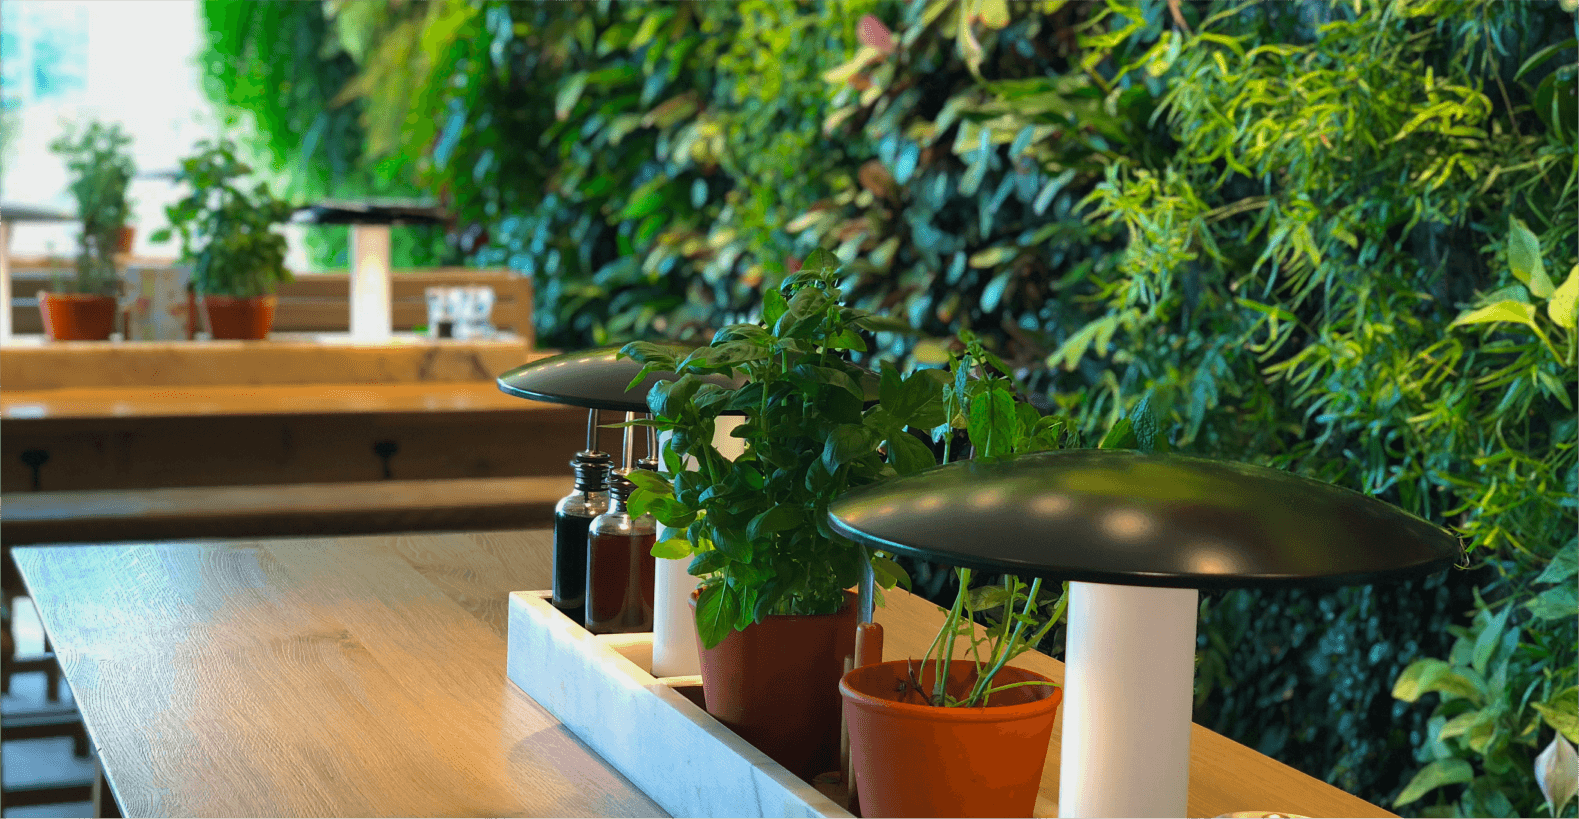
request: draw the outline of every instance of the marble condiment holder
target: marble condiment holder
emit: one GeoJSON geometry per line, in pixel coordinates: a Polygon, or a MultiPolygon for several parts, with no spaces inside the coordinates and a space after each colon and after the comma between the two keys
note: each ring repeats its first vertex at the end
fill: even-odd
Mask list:
{"type": "Polygon", "coordinates": [[[593,635],[554,608],[548,591],[524,591],[510,595],[506,668],[510,679],[672,816],[717,817],[850,817],[848,812],[729,730],[674,688],[701,685],[699,676],[657,678],[651,674],[652,634],[593,635]]]}

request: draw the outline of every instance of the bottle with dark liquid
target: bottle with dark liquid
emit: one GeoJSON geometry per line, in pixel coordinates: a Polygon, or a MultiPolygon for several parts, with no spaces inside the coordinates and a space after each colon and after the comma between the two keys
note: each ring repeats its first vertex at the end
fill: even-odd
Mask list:
{"type": "Polygon", "coordinates": [[[619,633],[652,631],[656,576],[656,564],[651,552],[656,536],[656,522],[649,514],[632,518],[626,505],[634,485],[616,470],[610,480],[610,508],[591,523],[588,536],[586,627],[592,633],[619,633]]]}
{"type": "Polygon", "coordinates": [[[585,613],[589,527],[596,518],[608,509],[608,481],[612,459],[609,454],[588,449],[577,453],[570,463],[575,473],[575,490],[556,504],[553,543],[553,605],[577,623],[586,625],[585,613]]]}

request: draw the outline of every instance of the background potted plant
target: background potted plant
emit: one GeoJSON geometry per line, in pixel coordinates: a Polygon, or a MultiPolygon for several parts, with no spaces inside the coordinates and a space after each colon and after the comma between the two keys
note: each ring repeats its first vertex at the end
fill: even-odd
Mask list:
{"type": "Polygon", "coordinates": [[[56,276],[52,291],[40,291],[39,302],[44,328],[50,338],[58,340],[104,340],[114,331],[118,274],[115,253],[126,251],[124,237],[129,207],[127,192],[135,167],[129,151],[131,139],[118,124],[89,123],[80,130],[69,131],[50,144],[51,151],[64,157],[71,180],[68,188],[76,201],[80,223],[75,277],[56,276]]]}
{"type": "Polygon", "coordinates": [[[188,196],[165,209],[172,228],[161,229],[152,236],[154,241],[168,241],[173,230],[181,235],[183,260],[192,263],[192,289],[202,299],[201,312],[214,339],[265,339],[272,324],[276,298],[273,293],[279,283],[292,279],[284,264],[286,241],[271,228],[288,219],[294,207],[272,195],[265,182],[248,191],[239,182],[251,169],[237,159],[230,142],[201,142],[197,144],[195,154],[183,160],[180,178],[193,188],[188,196]]]}
{"type": "Polygon", "coordinates": [[[644,363],[644,371],[673,370],[679,378],[657,384],[648,397],[653,419],[641,422],[671,433],[662,453],[667,472],[632,476],[640,488],[632,497],[633,510],[650,512],[678,534],[657,544],[653,554],[670,559],[691,556],[690,573],[703,579],[695,599],[706,705],[709,713],[805,780],[837,768],[839,744],[839,679],[854,648],[855,614],[848,589],[857,582],[868,559],[880,584],[890,588],[904,573],[895,563],[833,534],[826,521],[826,505],[846,490],[936,463],[926,444],[906,431],[907,426],[926,428],[943,422],[939,370],[903,378],[884,371],[881,403],[865,408],[861,369],[846,359],[846,351],[867,349],[860,332],[902,327],[899,323],[840,305],[839,263],[832,254],[820,250],[764,297],[762,323],[729,325],[718,331],[710,345],[686,353],[645,341],[627,345],[622,352],[644,363]],[[715,423],[723,413],[744,413],[744,423],[732,434],[744,440],[744,453],[730,462],[711,445],[715,423]],[[736,390],[700,382],[699,374],[743,373],[746,382],[736,390]],[[684,469],[685,458],[695,459],[695,471],[684,469]]]}

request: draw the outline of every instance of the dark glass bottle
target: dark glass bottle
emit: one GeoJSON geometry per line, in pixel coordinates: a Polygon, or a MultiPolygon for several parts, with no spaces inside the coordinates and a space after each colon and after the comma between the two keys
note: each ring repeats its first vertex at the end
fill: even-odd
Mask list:
{"type": "Polygon", "coordinates": [[[633,517],[628,513],[627,502],[634,485],[616,470],[610,480],[610,509],[592,522],[588,537],[586,627],[592,633],[623,633],[652,631],[656,565],[651,552],[656,536],[656,522],[649,514],[633,517]]]}
{"type": "Polygon", "coordinates": [[[578,624],[586,624],[585,611],[589,528],[593,520],[608,509],[608,481],[612,459],[609,454],[585,449],[576,454],[570,463],[575,473],[575,491],[558,502],[555,516],[553,545],[553,605],[578,624]]]}

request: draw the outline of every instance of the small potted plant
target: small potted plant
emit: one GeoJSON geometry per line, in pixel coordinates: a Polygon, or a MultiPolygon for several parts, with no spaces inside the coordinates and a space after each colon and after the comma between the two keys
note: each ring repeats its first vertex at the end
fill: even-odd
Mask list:
{"type": "MultiPolygon", "coordinates": [[[[933,643],[922,658],[884,662],[853,669],[841,681],[855,783],[864,816],[1031,816],[1063,690],[1043,675],[1007,664],[1036,645],[1066,613],[1067,587],[1049,606],[1039,578],[1028,585],[1016,576],[1004,576],[1000,584],[971,589],[972,571],[960,568],[958,592],[933,643]],[[978,632],[976,621],[987,620],[987,628],[978,632]]],[[[968,332],[960,333],[966,354],[951,357],[953,377],[944,389],[943,403],[949,423],[937,430],[944,444],[943,461],[950,461],[954,428],[966,428],[977,458],[991,458],[1079,446],[1069,421],[1043,416],[1027,403],[1017,402],[1007,367],[968,332]],[[972,362],[984,363],[978,377],[970,378],[972,362]]],[[[1147,400],[1118,422],[1102,440],[1101,447],[1166,448],[1156,436],[1147,400]],[[1135,428],[1140,427],[1147,440],[1139,441],[1135,428]]]]}
{"type": "Polygon", "coordinates": [[[39,302],[44,327],[51,340],[108,340],[115,326],[118,271],[115,254],[124,251],[129,205],[127,191],[135,169],[129,150],[131,140],[117,124],[89,123],[79,131],[69,131],[50,144],[51,151],[63,156],[71,179],[69,189],[77,204],[80,228],[74,278],[56,277],[51,291],[40,291],[39,302]]]}
{"type": "Polygon", "coordinates": [[[251,169],[237,159],[230,142],[201,142],[196,146],[196,154],[183,160],[179,179],[192,186],[188,196],[165,209],[172,227],[154,232],[153,241],[168,241],[173,230],[181,235],[183,260],[192,263],[192,290],[201,300],[200,310],[214,339],[265,339],[272,324],[276,300],[273,294],[279,283],[292,280],[284,265],[286,241],[273,227],[288,219],[294,207],[270,194],[267,183],[261,182],[249,191],[239,182],[251,169]]]}
{"type": "Polygon", "coordinates": [[[819,250],[777,289],[765,292],[761,323],[726,326],[706,345],[688,353],[652,343],[632,343],[622,350],[650,371],[673,370],[679,378],[658,383],[649,395],[650,425],[670,434],[662,453],[666,472],[632,477],[641,488],[632,497],[632,508],[651,512],[676,535],[655,545],[654,555],[667,559],[691,557],[690,573],[703,579],[694,600],[707,711],[803,780],[837,769],[840,738],[839,679],[854,648],[854,595],[846,591],[857,582],[869,560],[879,583],[890,588],[904,573],[894,562],[833,534],[826,521],[826,505],[849,489],[935,464],[934,455],[907,427],[928,428],[943,422],[940,370],[903,377],[885,370],[880,404],[866,407],[861,370],[846,359],[846,351],[866,349],[860,333],[903,325],[840,304],[839,263],[832,254],[819,250]],[[743,413],[745,422],[732,434],[744,440],[744,452],[731,462],[711,445],[718,417],[743,413]],[[737,390],[700,382],[699,374],[740,372],[746,379],[737,390]]]}
{"type": "MultiPolygon", "coordinates": [[[[1047,616],[1039,616],[1041,580],[1027,584],[1009,575],[999,584],[971,590],[971,570],[958,569],[958,593],[935,640],[922,658],[879,663],[854,669],[843,677],[840,688],[849,730],[851,760],[863,816],[1031,816],[1062,691],[1048,678],[1006,663],[1035,646],[1061,617],[1067,600],[1060,597],[1047,616]],[[978,635],[977,615],[1000,609],[1004,615],[978,635]],[[962,640],[967,646],[962,659],[956,648],[962,640]]],[[[943,390],[942,401],[948,423],[938,427],[946,462],[951,459],[955,428],[965,428],[978,457],[989,458],[1058,448],[1067,436],[1067,424],[1014,399],[1012,381],[983,367],[979,377],[971,378],[972,362],[987,362],[1003,373],[1007,368],[970,333],[961,332],[966,354],[951,357],[952,378],[943,390]]]]}

